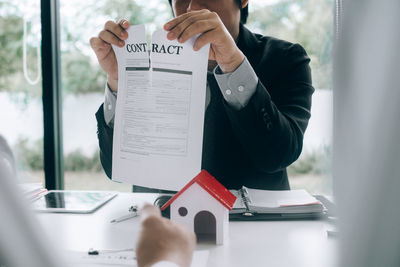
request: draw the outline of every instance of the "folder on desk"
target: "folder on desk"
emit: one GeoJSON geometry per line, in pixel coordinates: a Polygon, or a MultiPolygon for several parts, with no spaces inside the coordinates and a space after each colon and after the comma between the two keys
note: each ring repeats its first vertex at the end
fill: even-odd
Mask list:
{"type": "Polygon", "coordinates": [[[323,217],[326,210],[323,204],[305,190],[290,190],[274,191],[254,189],[243,187],[239,190],[230,190],[237,198],[233,208],[229,213],[230,220],[279,220],[302,219],[314,219],[323,217]]]}

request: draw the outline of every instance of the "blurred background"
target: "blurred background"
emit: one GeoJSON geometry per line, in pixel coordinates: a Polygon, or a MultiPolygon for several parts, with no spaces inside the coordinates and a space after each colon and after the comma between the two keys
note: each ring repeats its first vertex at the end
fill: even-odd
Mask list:
{"type": "MultiPolygon", "coordinates": [[[[95,112],[103,101],[106,77],[100,68],[89,44],[90,37],[97,35],[107,20],[114,20],[124,17],[134,24],[146,24],[148,34],[161,26],[173,16],[167,0],[60,0],[62,92],[63,102],[63,156],[65,189],[81,189],[131,191],[131,186],[110,181],[105,175],[100,164],[96,130],[95,112]]],[[[332,128],[332,51],[335,36],[334,31],[335,8],[334,0],[251,0],[249,4],[249,18],[246,26],[255,32],[301,44],[310,56],[313,79],[313,84],[316,90],[313,96],[312,115],[305,137],[303,151],[299,159],[287,169],[292,189],[303,188],[314,194],[332,195],[331,162],[332,128]]],[[[40,42],[41,38],[40,0],[0,0],[0,132],[12,146],[17,162],[21,180],[31,182],[44,182],[43,159],[43,119],[40,42]]]]}

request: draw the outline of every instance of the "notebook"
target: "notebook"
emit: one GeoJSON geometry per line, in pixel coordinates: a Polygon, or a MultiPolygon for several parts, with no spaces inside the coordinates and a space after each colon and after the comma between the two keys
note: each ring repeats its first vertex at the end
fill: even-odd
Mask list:
{"type": "Polygon", "coordinates": [[[243,187],[239,190],[230,190],[237,198],[232,210],[230,212],[230,219],[248,220],[267,219],[300,219],[319,218],[323,216],[325,212],[325,208],[323,204],[305,190],[289,190],[275,191],[254,189],[243,187]]]}

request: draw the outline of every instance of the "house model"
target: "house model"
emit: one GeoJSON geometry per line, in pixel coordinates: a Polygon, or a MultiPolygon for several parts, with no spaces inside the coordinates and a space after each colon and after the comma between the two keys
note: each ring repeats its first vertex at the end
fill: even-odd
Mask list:
{"type": "Polygon", "coordinates": [[[205,170],[203,170],[195,177],[166,203],[161,209],[164,210],[170,205],[170,219],[178,223],[184,224],[195,232],[199,241],[212,241],[221,246],[228,237],[229,229],[229,210],[231,210],[237,197],[234,195],[205,170]]]}

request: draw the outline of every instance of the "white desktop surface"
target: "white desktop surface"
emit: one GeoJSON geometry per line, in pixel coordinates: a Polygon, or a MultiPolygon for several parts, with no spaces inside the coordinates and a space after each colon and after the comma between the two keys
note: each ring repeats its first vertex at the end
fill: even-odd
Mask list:
{"type": "MultiPolygon", "coordinates": [[[[229,240],[226,244],[219,246],[208,244],[198,244],[197,249],[202,250],[206,249],[210,251],[209,258],[207,266],[243,266],[248,267],[252,266],[317,267],[332,267],[336,265],[336,248],[337,240],[327,236],[327,230],[332,228],[327,221],[265,221],[243,222],[230,222],[229,240]]],[[[86,251],[90,248],[99,249],[119,249],[134,248],[140,225],[139,217],[111,225],[110,221],[128,213],[128,208],[132,205],[147,202],[152,203],[157,195],[144,193],[120,193],[117,197],[92,214],[70,214],[38,213],[39,220],[48,235],[52,236],[61,248],[78,251],[86,251]]]]}

